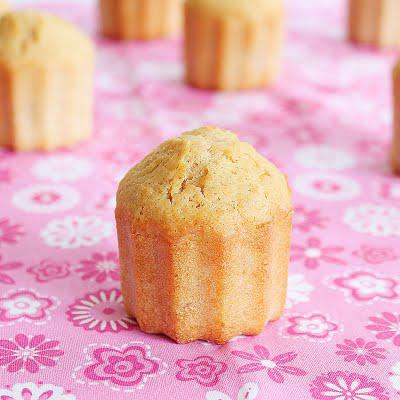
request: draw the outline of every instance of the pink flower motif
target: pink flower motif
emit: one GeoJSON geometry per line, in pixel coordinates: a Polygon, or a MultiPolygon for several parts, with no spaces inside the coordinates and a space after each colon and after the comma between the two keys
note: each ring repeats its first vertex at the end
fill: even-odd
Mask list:
{"type": "Polygon", "coordinates": [[[10,169],[0,168],[0,183],[11,183],[11,171],[10,169]]]}
{"type": "Polygon", "coordinates": [[[68,320],[72,322],[76,326],[84,328],[86,330],[95,330],[99,332],[118,332],[124,330],[131,330],[135,323],[131,318],[127,316],[123,306],[123,300],[122,295],[119,289],[112,289],[108,290],[100,290],[97,292],[88,294],[83,298],[78,299],[75,303],[70,305],[67,312],[68,320]]]}
{"type": "Polygon", "coordinates": [[[369,330],[377,332],[376,337],[377,339],[390,340],[397,346],[400,346],[400,314],[396,314],[389,312],[383,312],[381,317],[370,317],[369,319],[371,323],[365,327],[369,330]]]}
{"type": "Polygon", "coordinates": [[[125,387],[134,387],[145,383],[147,379],[156,375],[161,368],[160,363],[155,358],[151,358],[145,348],[139,345],[130,345],[122,350],[115,348],[105,347],[94,349],[93,356],[95,363],[90,365],[85,368],[84,375],[89,379],[93,381],[103,382],[125,387]]]}
{"type": "Polygon", "coordinates": [[[0,219],[0,246],[3,244],[9,245],[13,245],[19,242],[20,237],[24,235],[23,231],[22,230],[22,225],[18,224],[11,224],[9,220],[5,218],[1,218],[3,219],[0,219]]]}
{"type": "Polygon", "coordinates": [[[316,377],[311,384],[311,393],[314,399],[321,400],[390,400],[385,390],[379,383],[372,379],[360,374],[340,371],[332,372],[316,377]]]}
{"type": "Polygon", "coordinates": [[[102,155],[102,158],[107,161],[116,164],[121,165],[127,164],[131,166],[138,162],[143,156],[141,152],[137,149],[131,150],[126,150],[113,149],[105,151],[102,155]]]}
{"type": "Polygon", "coordinates": [[[388,151],[388,147],[386,143],[378,140],[364,139],[356,142],[355,148],[361,156],[367,156],[372,159],[379,160],[383,158],[387,155],[388,151]]]}
{"type": "Polygon", "coordinates": [[[395,253],[394,249],[386,247],[379,247],[366,245],[362,245],[360,249],[353,252],[352,254],[357,257],[361,258],[368,263],[373,264],[378,264],[383,263],[389,261],[393,261],[398,259],[398,257],[395,253]]]}
{"type": "Polygon", "coordinates": [[[138,85],[135,91],[135,95],[147,102],[151,102],[151,104],[161,104],[163,108],[181,112],[192,112],[197,113],[201,110],[207,109],[212,103],[212,95],[206,91],[196,91],[195,89],[189,88],[177,82],[172,84],[169,81],[167,85],[165,83],[151,81],[153,82],[145,82],[138,85]]]}
{"type": "MultiPolygon", "coordinates": [[[[22,263],[16,262],[12,262],[10,263],[0,264],[0,283],[7,284],[14,284],[15,282],[14,278],[13,278],[6,274],[1,271],[8,271],[20,268],[22,265],[22,263]]],[[[0,254],[0,261],[2,260],[2,256],[0,254]]]]}
{"type": "Polygon", "coordinates": [[[42,260],[39,265],[28,268],[27,272],[32,274],[35,276],[35,280],[42,283],[47,282],[58,279],[62,279],[66,277],[70,274],[69,270],[70,266],[68,262],[61,263],[57,262],[53,262],[48,260],[42,260]]]}
{"type": "Polygon", "coordinates": [[[369,272],[361,271],[356,271],[347,276],[334,279],[335,285],[349,292],[352,297],[359,301],[369,301],[381,298],[384,299],[394,299],[400,296],[396,292],[397,283],[395,280],[388,278],[383,278],[369,272]]]}
{"type": "Polygon", "coordinates": [[[180,369],[176,376],[177,379],[181,381],[196,381],[198,384],[209,387],[216,385],[218,383],[220,375],[226,372],[228,366],[223,362],[215,361],[211,356],[199,356],[192,360],[182,359],[177,360],[176,364],[180,369]]]}
{"type": "Polygon", "coordinates": [[[65,353],[59,348],[59,341],[55,340],[46,340],[44,335],[28,336],[24,334],[17,334],[13,340],[0,340],[0,367],[6,369],[8,373],[13,373],[24,370],[30,373],[37,373],[40,368],[56,366],[56,362],[57,358],[65,353]]]}
{"type": "Polygon", "coordinates": [[[293,352],[289,352],[281,354],[272,358],[269,351],[266,347],[259,345],[254,346],[255,355],[241,351],[233,351],[232,354],[246,360],[252,361],[251,363],[241,366],[237,371],[239,374],[258,371],[267,370],[267,374],[270,379],[280,384],[284,383],[285,378],[283,374],[289,374],[297,376],[303,376],[307,374],[306,371],[299,368],[288,365],[285,365],[296,359],[297,354],[293,352]]]}
{"type": "Polygon", "coordinates": [[[344,356],[344,361],[349,362],[356,361],[360,365],[365,365],[369,363],[376,365],[378,363],[378,359],[387,359],[383,354],[386,350],[383,348],[376,347],[377,343],[372,341],[367,343],[363,338],[358,338],[353,341],[349,339],[345,339],[343,344],[338,344],[335,346],[340,350],[336,352],[337,355],[344,356]]]}
{"type": "Polygon", "coordinates": [[[102,283],[109,279],[115,281],[119,281],[120,277],[119,270],[119,262],[117,253],[115,252],[99,253],[97,252],[92,254],[91,259],[80,260],[81,267],[76,269],[77,272],[81,274],[81,278],[84,280],[94,280],[98,283],[102,283]]]}
{"type": "Polygon", "coordinates": [[[319,210],[308,210],[303,206],[299,205],[294,208],[294,213],[293,228],[297,229],[303,232],[309,232],[313,227],[320,228],[325,228],[325,224],[327,220],[327,218],[321,216],[319,210]]]}
{"type": "Polygon", "coordinates": [[[0,298],[0,321],[9,322],[18,320],[21,321],[37,321],[43,319],[48,315],[49,311],[54,305],[53,301],[49,298],[40,296],[30,290],[18,290],[13,293],[0,298]]]}
{"type": "Polygon", "coordinates": [[[328,339],[332,334],[338,330],[338,325],[328,319],[325,315],[318,313],[311,313],[313,314],[302,316],[294,316],[289,318],[290,325],[286,331],[289,335],[296,336],[300,336],[307,337],[313,339],[328,339]]]}
{"type": "Polygon", "coordinates": [[[306,124],[301,124],[303,125],[293,127],[293,126],[289,127],[287,131],[287,135],[297,144],[318,144],[323,142],[324,137],[321,130],[316,130],[313,126],[306,124]]]}
{"type": "Polygon", "coordinates": [[[396,182],[385,182],[382,186],[381,190],[381,194],[384,199],[389,200],[396,201],[400,201],[400,183],[396,182]]]}
{"type": "Polygon", "coordinates": [[[322,247],[320,239],[313,237],[308,239],[306,247],[302,246],[294,245],[292,246],[292,250],[291,261],[304,260],[304,264],[306,268],[313,269],[317,268],[321,263],[326,263],[340,265],[346,265],[346,262],[336,257],[337,253],[343,252],[344,248],[342,247],[322,247]]]}

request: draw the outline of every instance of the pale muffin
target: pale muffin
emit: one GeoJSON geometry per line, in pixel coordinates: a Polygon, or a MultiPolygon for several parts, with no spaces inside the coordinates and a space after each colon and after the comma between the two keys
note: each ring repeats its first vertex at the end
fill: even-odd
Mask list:
{"type": "Polygon", "coordinates": [[[400,174],[400,60],[395,67],[393,73],[393,85],[394,107],[394,121],[393,140],[391,150],[391,163],[394,173],[400,174]]]}
{"type": "Polygon", "coordinates": [[[5,0],[0,0],[0,14],[2,14],[6,12],[8,10],[9,6],[8,2],[5,0]]]}
{"type": "Polygon", "coordinates": [[[348,37],[350,41],[357,43],[382,47],[400,47],[400,0],[348,0],[349,9],[348,18],[348,37]]]}
{"type": "Polygon", "coordinates": [[[92,97],[94,58],[94,51],[91,41],[69,23],[51,15],[29,11],[7,13],[0,18],[0,145],[19,150],[49,150],[74,144],[81,140],[90,137],[92,124],[92,97]]]}
{"type": "Polygon", "coordinates": [[[283,313],[286,293],[292,216],[291,193],[284,175],[271,163],[258,154],[251,145],[239,141],[235,134],[217,128],[208,127],[189,132],[165,142],[127,173],[118,187],[116,217],[119,243],[122,287],[127,312],[136,318],[142,330],[152,333],[162,333],[181,343],[202,339],[223,344],[236,335],[254,335],[260,333],[267,321],[278,319],[283,313]]]}
{"type": "Polygon", "coordinates": [[[185,4],[185,50],[186,78],[187,82],[195,87],[228,90],[253,88],[265,86],[273,83],[278,77],[281,67],[281,53],[283,33],[284,11],[283,0],[187,0],[185,4]]]}
{"type": "Polygon", "coordinates": [[[182,0],[99,0],[102,33],[106,36],[111,38],[123,40],[134,39],[149,39],[172,36],[180,32],[182,23],[182,0]]]}

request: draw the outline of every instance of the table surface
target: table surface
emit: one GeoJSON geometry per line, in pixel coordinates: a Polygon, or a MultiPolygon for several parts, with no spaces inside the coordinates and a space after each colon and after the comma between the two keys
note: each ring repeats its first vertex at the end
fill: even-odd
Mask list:
{"type": "Polygon", "coordinates": [[[63,400],[100,398],[131,399],[284,399],[384,400],[397,398],[400,387],[400,180],[390,174],[387,161],[391,132],[391,97],[390,70],[396,54],[347,45],[344,41],[344,1],[313,2],[293,0],[288,2],[288,31],[285,52],[285,66],[280,82],[270,90],[223,94],[192,90],[182,83],[181,40],[172,40],[118,44],[96,37],[95,10],[89,6],[58,2],[40,5],[70,19],[94,36],[98,48],[94,139],[70,151],[61,151],[47,155],[0,152],[0,399],[63,400]],[[295,213],[287,308],[282,320],[269,324],[258,337],[238,337],[223,347],[201,342],[180,346],[163,337],[144,334],[123,312],[119,287],[118,258],[113,212],[116,184],[127,170],[164,139],[207,123],[233,129],[286,172],[294,193],[295,213]]]}

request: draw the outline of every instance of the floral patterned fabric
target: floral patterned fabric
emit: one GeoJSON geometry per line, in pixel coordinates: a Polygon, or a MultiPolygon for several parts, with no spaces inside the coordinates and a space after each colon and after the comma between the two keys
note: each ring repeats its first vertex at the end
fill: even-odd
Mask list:
{"type": "Polygon", "coordinates": [[[386,400],[399,398],[400,388],[400,179],[391,175],[387,162],[391,133],[390,70],[396,54],[348,45],[344,40],[345,0],[306,1],[292,0],[288,2],[288,29],[282,80],[272,89],[237,93],[216,93],[191,89],[182,83],[181,40],[117,43],[97,37],[94,9],[80,1],[72,7],[67,0],[38,5],[68,18],[94,36],[97,46],[95,138],[67,152],[14,154],[0,149],[0,400],[152,399],[239,400],[291,399],[346,400],[386,400]],[[286,312],[280,320],[269,324],[258,337],[236,337],[224,347],[200,342],[179,346],[165,337],[141,333],[134,320],[125,314],[119,284],[119,262],[113,213],[117,183],[128,169],[164,139],[207,123],[233,129],[286,172],[293,190],[295,208],[293,238],[286,312]]]}

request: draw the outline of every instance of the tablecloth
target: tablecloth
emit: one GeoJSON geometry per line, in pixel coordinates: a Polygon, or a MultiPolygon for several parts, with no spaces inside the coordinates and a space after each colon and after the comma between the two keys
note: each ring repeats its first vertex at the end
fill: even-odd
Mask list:
{"type": "Polygon", "coordinates": [[[0,400],[144,399],[247,400],[258,399],[385,400],[398,398],[400,390],[400,179],[391,175],[387,162],[391,133],[391,93],[390,70],[396,54],[353,46],[345,43],[345,2],[339,1],[310,2],[294,0],[288,1],[288,22],[283,71],[280,81],[272,89],[234,93],[216,93],[191,89],[182,82],[181,39],[119,44],[96,36],[95,8],[83,4],[61,2],[36,5],[68,18],[92,35],[98,47],[95,96],[95,126],[93,139],[72,149],[49,154],[0,152],[0,400]],[[209,123],[234,130],[287,173],[293,190],[295,210],[287,305],[283,318],[268,325],[258,337],[238,337],[223,347],[201,341],[181,346],[164,337],[144,334],[123,311],[119,280],[117,244],[113,212],[117,183],[126,171],[161,141],[186,130],[209,123]]]}

